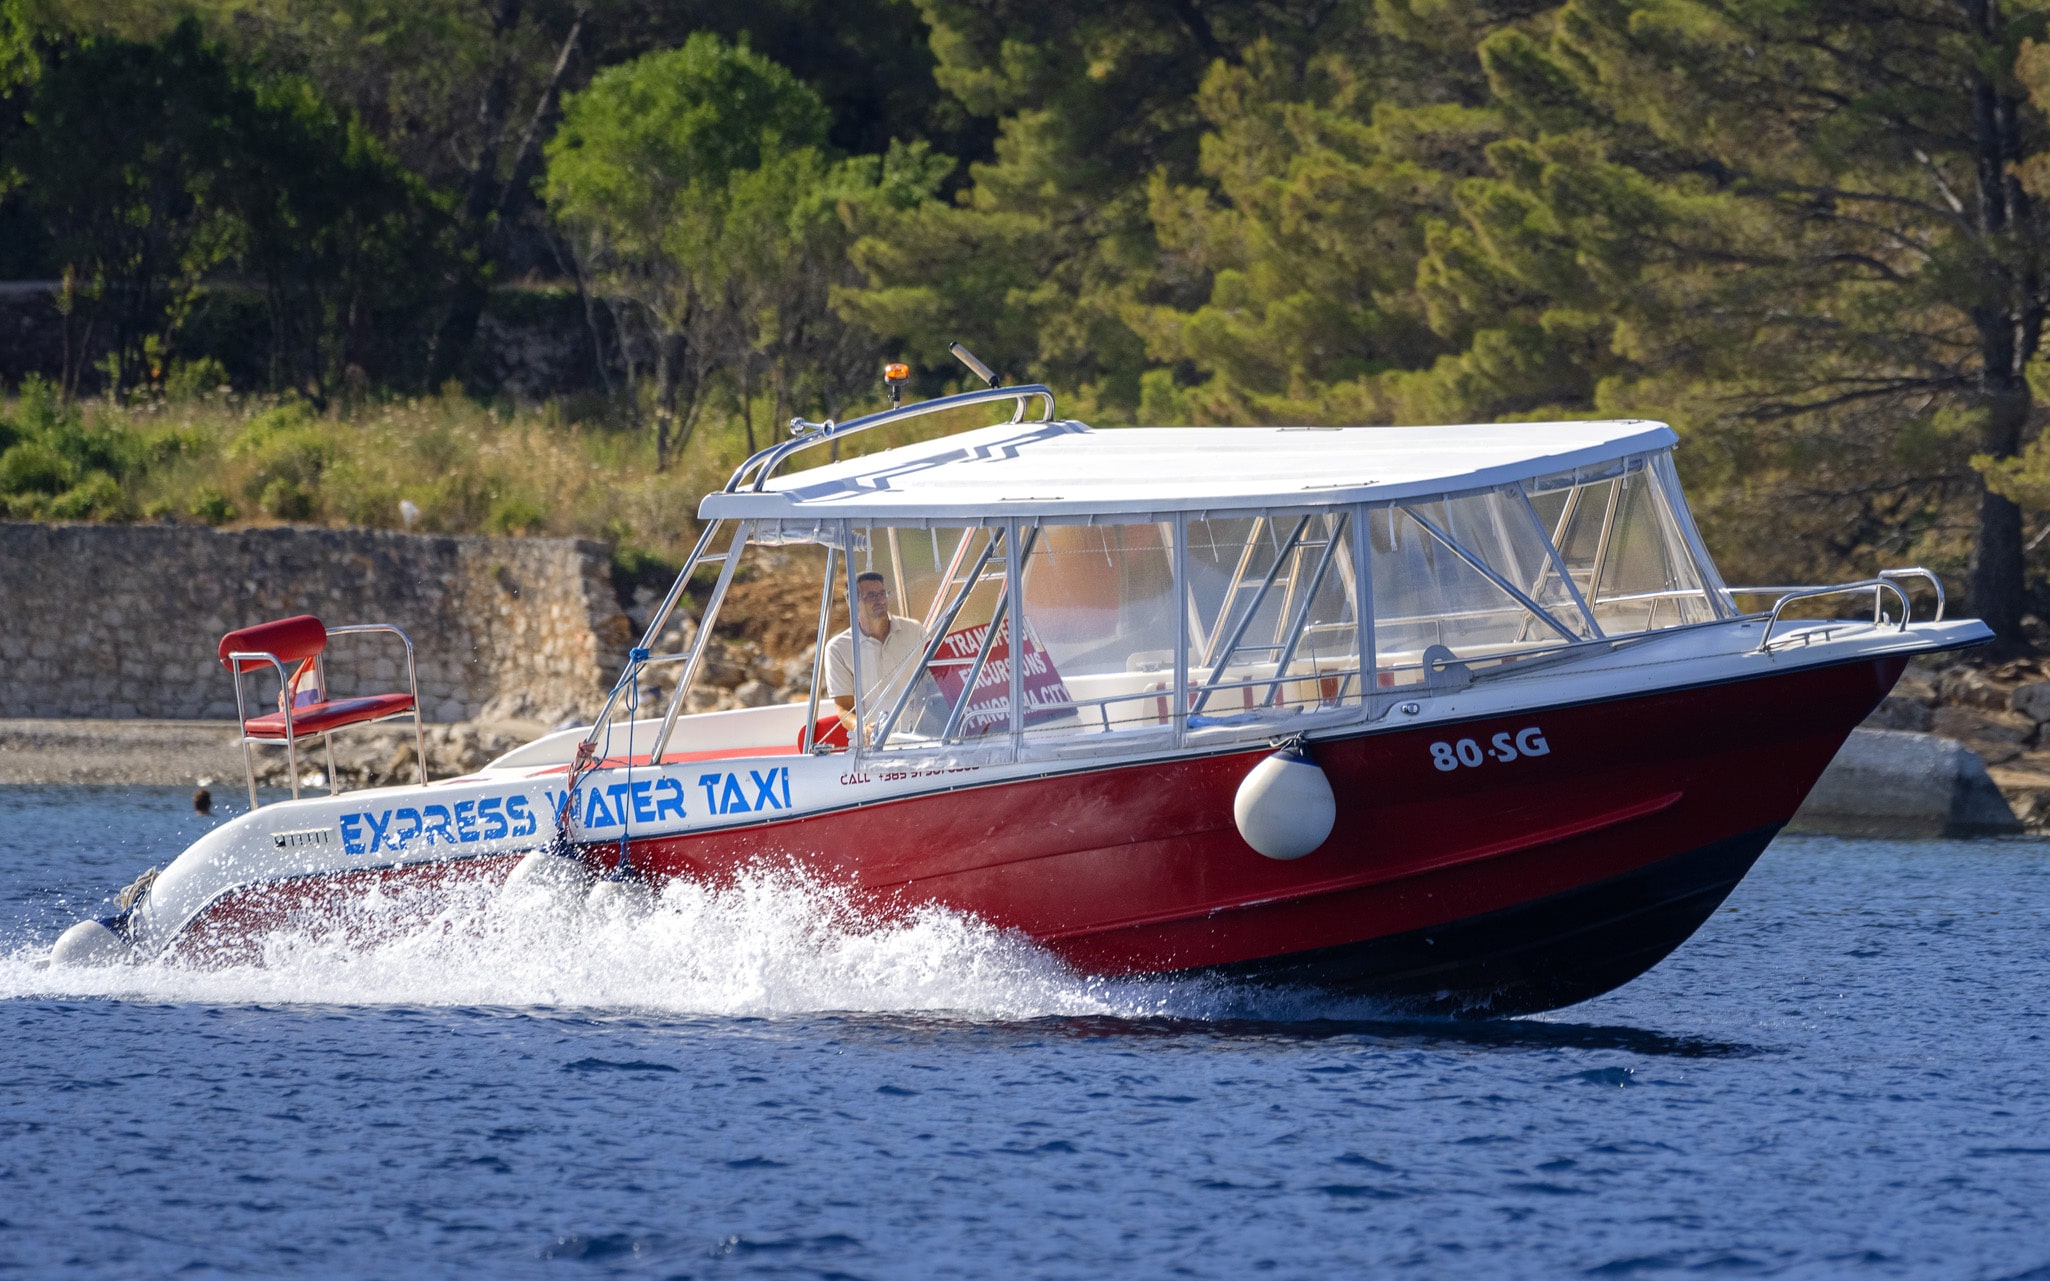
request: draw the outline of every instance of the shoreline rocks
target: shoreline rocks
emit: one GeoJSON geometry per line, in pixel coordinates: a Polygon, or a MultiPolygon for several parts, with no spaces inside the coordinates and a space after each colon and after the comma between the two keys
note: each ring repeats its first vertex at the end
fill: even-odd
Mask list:
{"type": "Polygon", "coordinates": [[[1854,731],[1791,822],[1789,830],[1867,837],[1973,837],[2023,834],[2025,829],[1977,753],[1954,739],[1924,732],[1863,728],[1854,731]]]}

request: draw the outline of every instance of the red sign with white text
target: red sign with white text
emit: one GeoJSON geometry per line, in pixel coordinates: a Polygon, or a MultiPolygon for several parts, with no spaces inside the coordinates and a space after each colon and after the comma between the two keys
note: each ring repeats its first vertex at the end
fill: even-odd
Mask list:
{"type": "MultiPolygon", "coordinates": [[[[968,737],[1009,728],[1010,652],[1008,617],[990,643],[990,653],[977,679],[959,732],[968,737]]],[[[1032,725],[1070,713],[1072,697],[1028,621],[1025,627],[1022,668],[1023,724],[1032,725]]],[[[989,626],[981,625],[952,631],[942,640],[928,669],[949,705],[957,705],[989,626]]]]}

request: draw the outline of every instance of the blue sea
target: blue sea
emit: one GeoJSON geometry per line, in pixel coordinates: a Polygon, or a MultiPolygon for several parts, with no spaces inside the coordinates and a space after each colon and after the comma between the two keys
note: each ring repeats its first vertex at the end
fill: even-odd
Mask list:
{"type": "Polygon", "coordinates": [[[587,911],[487,894],[376,929],[266,939],[266,965],[203,972],[163,965],[52,972],[41,957],[61,930],[203,829],[182,789],[10,788],[0,801],[0,1274],[71,1277],[1431,1277],[2050,1277],[2050,846],[2033,841],[1892,843],[1784,836],[1695,940],[1620,992],[1544,1017],[1477,1023],[1396,1019],[1365,1005],[1219,985],[1094,981],[978,921],[937,913],[877,926],[816,887],[766,877],[718,894],[680,885],[656,900],[587,911]]]}

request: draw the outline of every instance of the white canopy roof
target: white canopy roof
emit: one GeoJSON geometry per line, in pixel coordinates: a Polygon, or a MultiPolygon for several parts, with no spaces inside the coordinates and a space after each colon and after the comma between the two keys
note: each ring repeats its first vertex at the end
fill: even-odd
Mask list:
{"type": "Polygon", "coordinates": [[[1081,517],[1352,503],[1421,497],[1481,488],[1582,467],[1672,446],[1677,438],[1666,424],[1643,420],[1412,427],[1092,428],[1076,421],[1005,423],[774,477],[762,492],[712,493],[700,505],[700,518],[872,521],[887,524],[984,519],[991,516],[1081,517]]]}

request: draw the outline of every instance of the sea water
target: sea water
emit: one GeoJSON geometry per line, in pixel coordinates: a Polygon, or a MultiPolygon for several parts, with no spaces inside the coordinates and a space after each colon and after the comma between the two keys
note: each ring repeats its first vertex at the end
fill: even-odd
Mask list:
{"type": "Polygon", "coordinates": [[[158,964],[87,971],[46,969],[41,958],[61,930],[204,829],[181,790],[0,787],[0,1273],[89,1277],[1360,1277],[1696,1276],[2050,1278],[2050,849],[2035,841],[1952,843],[1781,838],[1724,908],[1674,957],[1617,993],[1539,1018],[1471,1023],[1393,1018],[1367,1004],[1219,984],[1093,980],[977,920],[939,912],[879,925],[817,886],[766,876],[719,893],[678,885],[654,901],[572,913],[544,896],[463,895],[434,906],[365,900],[350,930],[265,938],[264,964],[208,971],[158,964]]]}

